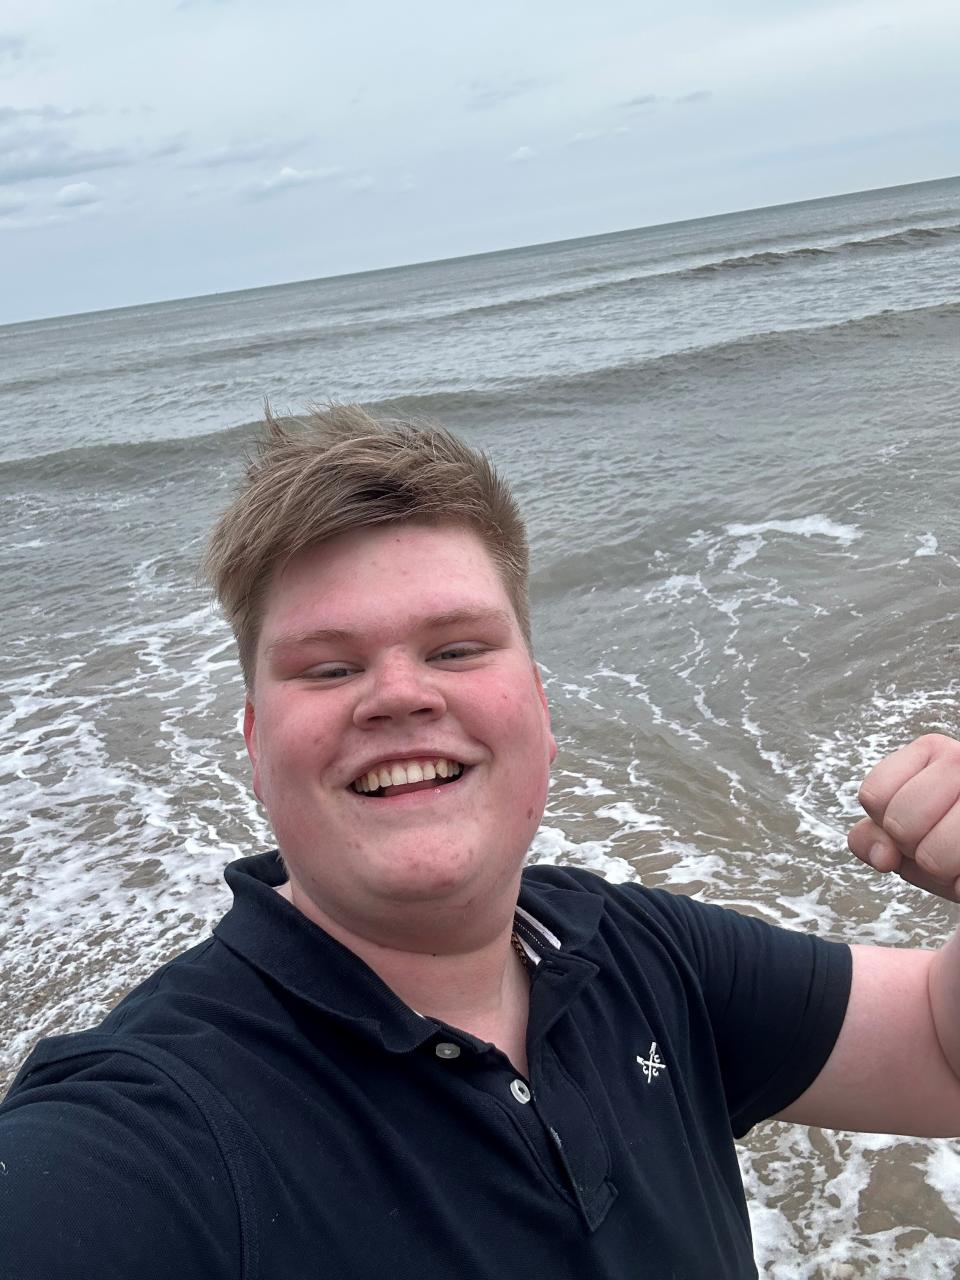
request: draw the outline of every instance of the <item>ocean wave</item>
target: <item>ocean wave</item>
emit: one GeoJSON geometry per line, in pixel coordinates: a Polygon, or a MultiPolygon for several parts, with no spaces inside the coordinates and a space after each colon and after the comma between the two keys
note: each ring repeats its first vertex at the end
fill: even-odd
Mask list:
{"type": "MultiPolygon", "coordinates": [[[[846,344],[855,349],[877,338],[904,340],[930,326],[956,325],[960,317],[960,302],[903,310],[886,310],[833,324],[767,331],[721,342],[609,365],[573,375],[556,374],[363,401],[372,414],[447,423],[459,431],[478,421],[501,421],[516,426],[570,415],[581,404],[623,403],[670,391],[681,384],[710,378],[750,358],[779,363],[813,358],[816,349],[846,344]]],[[[201,465],[235,469],[238,456],[254,442],[260,420],[249,420],[218,430],[190,436],[136,442],[92,444],[0,462],[0,496],[37,488],[142,487],[152,473],[166,482],[201,465]]]]}
{"type": "Polygon", "coordinates": [[[295,331],[266,332],[237,336],[224,341],[197,341],[195,345],[166,346],[132,357],[128,351],[118,352],[112,362],[107,363],[102,354],[85,367],[66,365],[56,368],[45,368],[21,377],[0,382],[4,394],[27,393],[61,382],[72,384],[94,381],[106,385],[114,378],[163,369],[220,370],[234,362],[250,360],[279,353],[287,354],[319,347],[332,336],[339,334],[357,336],[381,327],[390,328],[394,321],[382,326],[374,322],[320,325],[295,331]]]}
{"type": "Polygon", "coordinates": [[[267,328],[214,340],[207,338],[140,352],[118,351],[110,361],[104,352],[84,368],[72,363],[38,369],[0,383],[4,394],[27,396],[57,383],[106,383],[110,378],[177,368],[197,372],[222,370],[226,365],[306,358],[310,352],[320,353],[329,361],[338,344],[352,343],[374,336],[382,340],[415,327],[427,343],[431,330],[459,323],[500,319],[512,321],[553,308],[597,302],[604,298],[679,283],[721,278],[731,272],[783,269],[798,263],[828,261],[854,254],[872,254],[930,246],[960,238],[960,224],[906,226],[883,235],[727,256],[686,266],[672,265],[670,259],[647,270],[610,273],[591,266],[583,282],[561,275],[552,289],[535,286],[528,292],[517,290],[475,302],[438,304],[414,300],[402,308],[384,316],[381,308],[355,308],[296,329],[267,328]]]}
{"type": "Polygon", "coordinates": [[[822,515],[816,515],[794,519],[775,519],[749,524],[730,524],[726,526],[726,533],[735,538],[749,537],[770,532],[778,532],[808,537],[819,536],[837,540],[845,546],[862,537],[862,531],[855,526],[841,524],[822,515]]]}
{"type": "Polygon", "coordinates": [[[514,381],[498,386],[397,397],[372,403],[372,411],[441,420],[496,415],[515,423],[567,414],[585,400],[593,404],[641,397],[719,372],[752,356],[775,361],[797,361],[809,356],[812,348],[845,343],[858,348],[876,338],[904,340],[912,331],[943,324],[956,325],[960,317],[960,303],[946,303],[900,311],[888,309],[852,319],[825,324],[766,331],[720,342],[622,362],[570,375],[555,374],[514,381]]]}
{"type": "Polygon", "coordinates": [[[830,245],[802,246],[784,250],[773,250],[726,258],[676,272],[679,277],[692,278],[732,270],[777,267],[806,259],[830,259],[850,254],[890,249],[910,248],[960,237],[960,224],[940,226],[917,226],[904,228],[881,236],[851,239],[830,245]]]}
{"type": "Polygon", "coordinates": [[[833,244],[811,245],[725,257],[691,266],[637,272],[540,292],[526,296],[515,296],[427,313],[418,313],[386,323],[384,329],[410,323],[449,322],[466,317],[489,317],[500,314],[513,316],[525,312],[536,311],[569,302],[580,302],[625,290],[653,287],[668,281],[694,281],[735,270],[777,268],[804,261],[830,260],[856,253],[872,253],[923,246],[960,237],[960,223],[940,226],[911,226],[880,236],[850,239],[833,244]]]}
{"type": "Polygon", "coordinates": [[[0,462],[0,496],[19,496],[26,492],[54,488],[58,491],[133,487],[140,491],[150,486],[151,476],[164,483],[175,483],[179,474],[190,475],[199,466],[234,464],[247,445],[252,445],[259,423],[249,422],[220,430],[191,436],[134,442],[113,442],[80,446],[0,462]]]}

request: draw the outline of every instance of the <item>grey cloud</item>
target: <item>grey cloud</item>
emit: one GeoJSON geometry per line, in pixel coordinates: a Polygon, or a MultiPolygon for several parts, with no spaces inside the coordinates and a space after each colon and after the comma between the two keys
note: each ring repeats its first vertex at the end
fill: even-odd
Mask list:
{"type": "Polygon", "coordinates": [[[360,172],[344,178],[341,184],[347,190],[358,193],[369,191],[375,188],[377,184],[376,180],[372,174],[368,172],[360,172]]]}
{"type": "Polygon", "coordinates": [[[150,147],[143,152],[144,157],[150,159],[162,158],[182,153],[186,148],[186,140],[183,134],[160,142],[150,147]]]}
{"type": "Polygon", "coordinates": [[[15,143],[12,147],[0,141],[0,184],[51,177],[62,177],[85,172],[128,165],[134,163],[134,157],[122,148],[75,148],[59,140],[46,139],[41,142],[15,143]]]}
{"type": "Polygon", "coordinates": [[[236,141],[202,154],[187,162],[191,167],[214,169],[240,163],[263,159],[281,152],[286,152],[301,144],[280,144],[267,140],[259,140],[249,139],[236,141]]]}
{"type": "Polygon", "coordinates": [[[43,105],[36,107],[19,108],[7,106],[0,106],[0,126],[17,121],[41,120],[45,122],[64,121],[90,114],[88,110],[79,108],[63,108],[51,105],[43,105]]]}
{"type": "Polygon", "coordinates": [[[564,144],[577,146],[591,143],[617,136],[621,136],[632,132],[628,126],[621,124],[610,128],[604,128],[580,130],[575,133],[564,144]]]}
{"type": "Polygon", "coordinates": [[[13,33],[0,33],[0,61],[5,59],[16,60],[22,59],[27,49],[27,43],[23,37],[13,33]]]}
{"type": "Polygon", "coordinates": [[[291,188],[329,180],[341,175],[343,171],[338,167],[299,170],[285,165],[274,175],[244,183],[240,188],[240,193],[248,198],[257,200],[277,195],[291,188]]]}
{"type": "Polygon", "coordinates": [[[0,194],[0,218],[9,217],[14,215],[20,212],[27,207],[27,201],[25,197],[18,193],[11,193],[7,195],[0,194]]]}
{"type": "Polygon", "coordinates": [[[713,96],[711,91],[702,89],[688,93],[677,98],[676,101],[683,104],[692,103],[696,103],[708,100],[713,96]]]}
{"type": "Polygon", "coordinates": [[[505,102],[525,94],[543,86],[546,82],[539,79],[526,78],[524,79],[474,80],[467,85],[468,94],[466,105],[469,110],[479,111],[491,109],[505,102]]]}
{"type": "Polygon", "coordinates": [[[650,93],[635,96],[627,100],[621,104],[623,107],[632,109],[650,105],[658,101],[657,95],[650,93]]]}
{"type": "Polygon", "coordinates": [[[110,168],[129,167],[144,159],[154,159],[180,152],[186,146],[182,138],[171,139],[149,146],[123,146],[91,147],[79,146],[66,136],[59,123],[61,117],[34,114],[34,121],[29,120],[30,112],[13,113],[14,109],[6,108],[0,120],[0,183],[6,184],[45,178],[58,178],[110,168]]]}
{"type": "Polygon", "coordinates": [[[58,205],[68,207],[81,207],[96,203],[100,200],[100,195],[98,190],[94,185],[86,182],[63,185],[54,200],[58,205]]]}

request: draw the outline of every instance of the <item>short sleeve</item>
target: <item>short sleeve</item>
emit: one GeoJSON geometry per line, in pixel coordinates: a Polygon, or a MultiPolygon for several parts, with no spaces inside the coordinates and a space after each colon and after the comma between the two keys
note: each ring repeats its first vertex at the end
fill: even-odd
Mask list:
{"type": "Polygon", "coordinates": [[[0,1275],[5,1280],[181,1280],[234,1280],[243,1274],[237,1204],[223,1156],[194,1103],[150,1063],[124,1053],[90,1053],[32,1067],[29,1059],[0,1110],[0,1275]]]}
{"type": "Polygon", "coordinates": [[[679,948],[691,966],[711,1023],[733,1132],[737,1137],[789,1105],[815,1080],[832,1051],[845,1016],[852,976],[850,947],[771,925],[754,917],[663,891],[643,891],[645,905],[675,937],[679,948]]]}

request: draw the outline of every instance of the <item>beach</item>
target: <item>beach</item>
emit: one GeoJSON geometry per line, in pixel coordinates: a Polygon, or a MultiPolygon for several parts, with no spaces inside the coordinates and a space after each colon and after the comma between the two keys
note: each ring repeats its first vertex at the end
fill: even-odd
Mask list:
{"type": "MultiPolygon", "coordinates": [[[[530,525],[534,638],[560,748],[546,817],[529,856],[687,892],[832,939],[898,945],[938,946],[957,924],[956,908],[862,867],[844,848],[861,777],[885,754],[922,732],[960,733],[960,543],[957,368],[960,355],[960,178],[410,267],[0,328],[0,494],[4,514],[0,803],[1,1083],[40,1036],[86,1027],[159,963],[205,936],[229,904],[221,870],[231,859],[272,846],[252,792],[238,723],[244,694],[230,634],[195,577],[206,531],[237,485],[265,397],[281,415],[326,400],[360,401],[376,413],[437,419],[489,454],[514,486],[530,525]]],[[[955,1143],[823,1132],[768,1124],[739,1144],[761,1274],[783,1280],[852,1276],[946,1280],[960,1271],[960,1160],[955,1143]]]]}

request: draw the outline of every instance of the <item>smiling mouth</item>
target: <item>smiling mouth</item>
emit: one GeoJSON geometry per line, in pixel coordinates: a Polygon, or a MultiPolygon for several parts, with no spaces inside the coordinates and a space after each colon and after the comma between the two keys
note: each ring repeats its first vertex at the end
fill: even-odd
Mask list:
{"type": "Polygon", "coordinates": [[[422,790],[432,789],[453,783],[463,775],[467,767],[461,762],[446,758],[426,758],[419,760],[388,762],[363,774],[350,784],[350,790],[367,798],[388,798],[422,790]]]}

